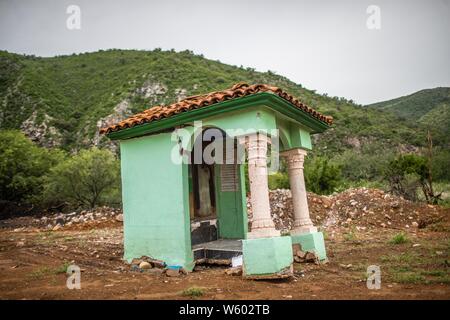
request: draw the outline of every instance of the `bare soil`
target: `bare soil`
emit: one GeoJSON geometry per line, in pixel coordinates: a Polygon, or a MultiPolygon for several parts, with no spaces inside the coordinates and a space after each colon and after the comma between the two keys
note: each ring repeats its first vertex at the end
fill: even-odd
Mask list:
{"type": "Polygon", "coordinates": [[[87,225],[83,228],[69,228],[56,231],[49,231],[31,228],[22,230],[5,227],[0,230],[0,299],[240,299],[450,299],[449,255],[450,250],[448,210],[442,214],[445,218],[422,229],[412,228],[405,230],[407,242],[398,244],[389,243],[400,230],[378,227],[362,230],[344,226],[333,228],[333,236],[326,233],[326,244],[329,260],[328,264],[295,264],[295,277],[289,280],[255,281],[224,274],[224,267],[211,267],[178,277],[168,277],[155,271],[140,272],[131,270],[130,266],[121,259],[123,253],[121,224],[115,221],[102,224],[87,225]],[[81,290],[69,290],[66,286],[67,277],[65,270],[68,264],[76,264],[82,269],[81,280],[81,290]],[[381,269],[381,290],[369,290],[366,285],[366,270],[369,265],[379,265],[381,269]],[[193,287],[198,289],[186,291],[193,287]]]}

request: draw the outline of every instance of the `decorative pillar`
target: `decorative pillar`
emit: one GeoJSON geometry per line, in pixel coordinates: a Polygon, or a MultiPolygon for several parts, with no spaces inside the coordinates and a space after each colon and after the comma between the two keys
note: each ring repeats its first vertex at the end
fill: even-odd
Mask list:
{"type": "Polygon", "coordinates": [[[313,226],[313,224],[310,218],[305,185],[303,168],[304,158],[307,153],[304,149],[296,148],[284,152],[280,155],[287,159],[289,179],[290,183],[293,202],[294,216],[294,227],[290,234],[299,234],[317,232],[317,228],[313,226]]]}
{"type": "Polygon", "coordinates": [[[247,236],[249,239],[270,237],[279,236],[280,232],[274,228],[275,226],[271,217],[270,208],[268,182],[267,159],[267,146],[271,139],[261,133],[256,133],[246,137],[245,141],[248,152],[248,171],[250,183],[250,200],[253,214],[253,218],[251,230],[247,236]]]}
{"type": "Polygon", "coordinates": [[[282,278],[292,276],[293,272],[293,264],[292,237],[287,236],[281,237],[280,232],[276,230],[270,214],[267,161],[267,146],[270,140],[265,134],[257,133],[246,137],[240,141],[244,140],[248,151],[248,168],[250,184],[250,201],[252,206],[253,216],[253,220],[251,230],[247,235],[247,239],[242,240],[243,268],[243,277],[251,279],[265,279],[282,278]]]}

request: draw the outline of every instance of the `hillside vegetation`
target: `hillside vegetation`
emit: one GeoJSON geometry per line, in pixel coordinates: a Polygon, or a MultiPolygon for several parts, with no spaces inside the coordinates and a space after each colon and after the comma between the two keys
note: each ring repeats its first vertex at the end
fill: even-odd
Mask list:
{"type": "MultiPolygon", "coordinates": [[[[427,130],[431,128],[436,160],[434,165],[438,180],[450,180],[446,164],[449,160],[449,87],[422,91],[413,95],[364,107],[344,98],[321,95],[272,72],[258,72],[251,68],[238,67],[207,59],[189,51],[177,52],[156,49],[152,51],[112,50],[47,58],[21,55],[0,51],[0,129],[19,129],[40,146],[62,149],[72,154],[93,146],[109,149],[117,153],[116,145],[97,133],[99,128],[155,105],[168,104],[192,95],[228,88],[238,82],[265,83],[281,87],[311,107],[335,119],[333,127],[323,134],[314,136],[314,150],[309,154],[306,166],[322,172],[340,172],[342,180],[334,180],[332,190],[339,190],[355,184],[371,184],[379,185],[384,182],[385,167],[400,153],[421,153],[426,143],[427,130]]],[[[318,177],[315,171],[310,177],[318,177]]]]}
{"type": "Polygon", "coordinates": [[[450,88],[446,87],[440,87],[432,89],[427,89],[405,96],[390,100],[368,105],[370,108],[387,111],[395,114],[404,119],[417,122],[427,129],[431,131],[435,137],[436,141],[440,141],[441,144],[448,144],[450,140],[450,88]]]}
{"type": "Polygon", "coordinates": [[[37,139],[41,144],[59,145],[66,149],[77,149],[92,145],[97,128],[97,121],[114,113],[114,108],[123,102],[127,106],[120,111],[124,113],[135,113],[157,104],[168,104],[187,96],[227,88],[240,81],[251,83],[266,83],[281,87],[314,108],[335,118],[335,125],[329,137],[319,147],[333,150],[341,150],[352,146],[346,139],[351,138],[366,138],[393,145],[405,144],[420,145],[423,140],[421,135],[411,135],[415,128],[405,121],[401,121],[393,115],[375,110],[368,111],[343,98],[320,95],[272,72],[261,73],[249,68],[237,67],[206,59],[189,51],[181,52],[155,50],[151,51],[136,51],[111,50],[99,52],[48,58],[18,55],[5,52],[0,52],[0,67],[2,71],[0,88],[1,110],[0,124],[2,128],[24,128],[35,129],[44,123],[47,127],[37,139]]]}
{"type": "Polygon", "coordinates": [[[422,90],[412,94],[394,99],[376,103],[368,105],[369,107],[382,110],[390,111],[402,117],[412,119],[419,119],[436,108],[443,104],[449,104],[450,100],[450,88],[446,87],[438,87],[438,88],[422,90]]]}

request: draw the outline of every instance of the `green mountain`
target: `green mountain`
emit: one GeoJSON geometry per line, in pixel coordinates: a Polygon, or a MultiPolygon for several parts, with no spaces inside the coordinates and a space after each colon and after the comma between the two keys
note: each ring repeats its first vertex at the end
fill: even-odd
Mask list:
{"type": "MultiPolygon", "coordinates": [[[[325,155],[343,164],[348,173],[356,178],[370,179],[380,173],[372,172],[371,163],[377,163],[398,151],[417,151],[425,142],[426,131],[425,127],[435,120],[426,116],[435,109],[433,108],[419,116],[423,118],[423,124],[409,118],[400,118],[393,112],[386,112],[387,106],[366,108],[344,98],[321,95],[272,72],[258,72],[253,69],[228,65],[196,55],[189,51],[178,52],[155,50],[151,51],[111,50],[46,58],[21,55],[0,51],[0,128],[19,128],[40,145],[61,148],[73,151],[93,145],[115,147],[112,143],[98,134],[98,129],[103,125],[114,122],[154,105],[168,104],[188,96],[227,88],[238,82],[265,83],[281,87],[305,103],[323,113],[335,117],[334,127],[315,139],[315,154],[325,155]]],[[[448,87],[431,90],[434,94],[429,95],[436,104],[443,103],[442,94],[434,95],[435,90],[446,92],[448,98],[448,87]]]]}
{"type": "Polygon", "coordinates": [[[433,133],[434,140],[449,142],[450,130],[450,87],[439,87],[432,89],[425,89],[409,95],[386,101],[376,103],[368,105],[367,107],[380,110],[391,112],[402,118],[417,122],[425,128],[433,133]]]}
{"type": "Polygon", "coordinates": [[[402,117],[417,120],[441,105],[450,105],[450,88],[446,87],[439,87],[432,89],[425,89],[409,95],[390,100],[376,103],[368,105],[368,107],[392,112],[402,117]]]}

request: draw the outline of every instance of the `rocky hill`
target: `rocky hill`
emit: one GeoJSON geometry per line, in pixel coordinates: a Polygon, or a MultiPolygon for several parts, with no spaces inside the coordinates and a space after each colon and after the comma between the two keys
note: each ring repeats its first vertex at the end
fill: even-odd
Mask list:
{"type": "MultiPolygon", "coordinates": [[[[335,117],[334,126],[324,134],[314,137],[315,155],[325,155],[345,165],[344,171],[355,179],[370,179],[377,175],[364,167],[371,163],[379,163],[399,152],[417,152],[425,143],[427,125],[437,123],[431,113],[438,109],[431,110],[422,116],[423,121],[419,122],[411,118],[402,118],[395,114],[375,107],[366,108],[344,98],[321,95],[272,72],[258,72],[251,68],[227,65],[189,52],[162,51],[157,49],[152,51],[112,50],[47,58],[21,55],[0,51],[0,129],[20,129],[35,142],[45,147],[60,147],[71,152],[94,145],[115,149],[115,145],[97,133],[99,128],[155,105],[168,104],[188,96],[227,88],[238,82],[265,83],[281,87],[305,103],[323,113],[335,117]]],[[[446,145],[446,140],[436,139],[435,146],[446,145]]],[[[448,111],[447,106],[443,105],[444,112],[448,111]]]]}

